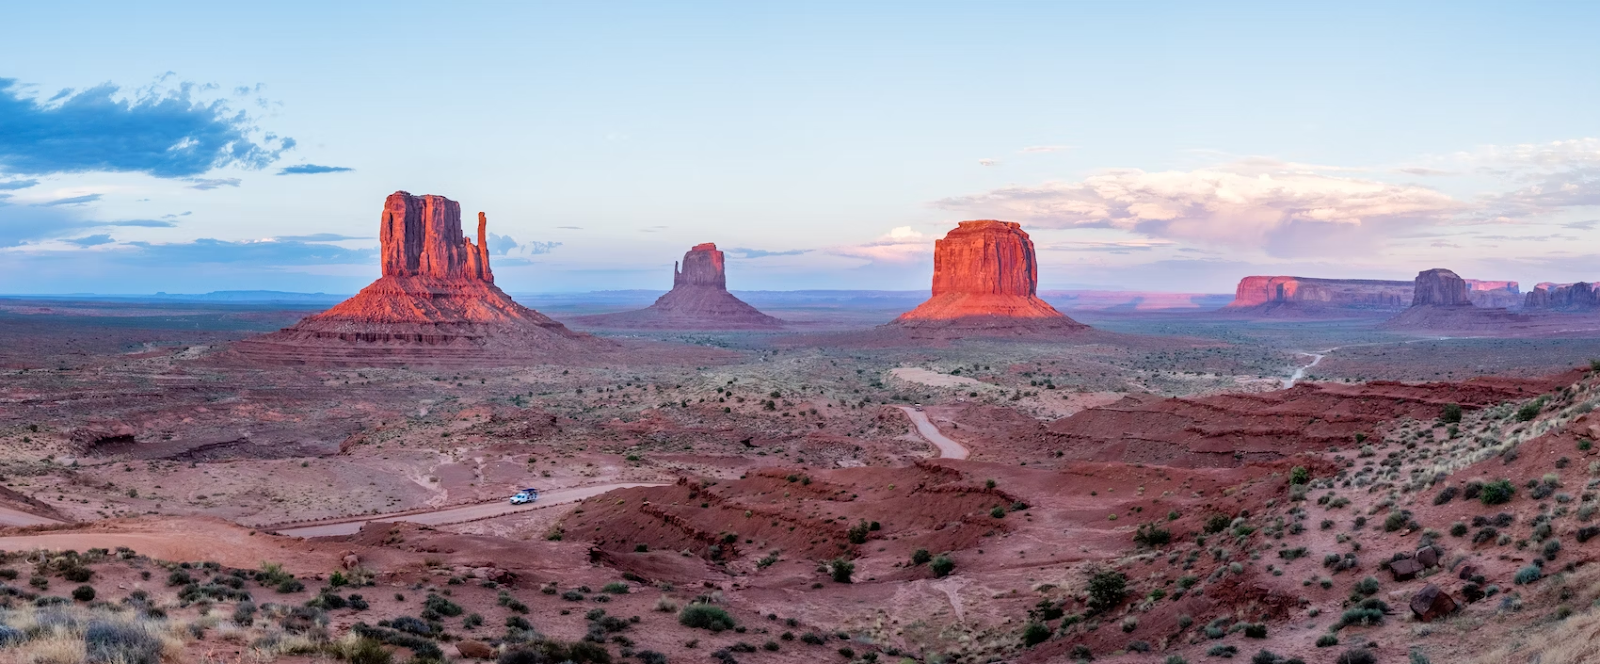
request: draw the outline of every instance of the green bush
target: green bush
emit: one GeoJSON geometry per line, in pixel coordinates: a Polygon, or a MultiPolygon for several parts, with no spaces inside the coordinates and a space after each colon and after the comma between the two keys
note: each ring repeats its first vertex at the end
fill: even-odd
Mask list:
{"type": "Polygon", "coordinates": [[[1523,585],[1535,582],[1542,578],[1542,569],[1536,565],[1528,565],[1518,570],[1514,577],[1514,582],[1519,585],[1523,585]]]}
{"type": "Polygon", "coordinates": [[[1532,421],[1543,410],[1545,403],[1545,398],[1541,397],[1523,405],[1517,412],[1516,417],[1517,421],[1522,422],[1532,421]]]}
{"type": "Polygon", "coordinates": [[[920,548],[915,550],[911,559],[913,565],[920,565],[928,563],[932,558],[932,554],[926,549],[920,548]]]}
{"type": "Polygon", "coordinates": [[[86,585],[81,585],[74,589],[71,593],[73,599],[82,602],[88,602],[93,600],[96,596],[96,591],[92,586],[86,585]]]}
{"type": "Polygon", "coordinates": [[[1444,405],[1441,410],[1440,420],[1447,424],[1459,423],[1462,418],[1462,407],[1458,404],[1450,403],[1444,405]]]}
{"type": "Polygon", "coordinates": [[[1127,590],[1127,577],[1119,571],[1111,570],[1103,570],[1093,573],[1090,579],[1088,590],[1089,595],[1088,608],[1095,613],[1101,613],[1116,607],[1125,597],[1127,590]]]}
{"type": "Polygon", "coordinates": [[[705,629],[715,632],[732,629],[737,625],[734,620],[723,608],[701,603],[692,603],[683,609],[679,616],[679,624],[693,628],[705,629]]]}
{"type": "Polygon", "coordinates": [[[1294,466],[1290,472],[1289,481],[1290,485],[1301,485],[1308,484],[1311,478],[1309,470],[1302,466],[1294,466]]]}
{"type": "Polygon", "coordinates": [[[837,558],[829,563],[829,569],[832,580],[838,583],[852,583],[852,576],[855,569],[854,563],[843,558],[837,558]]]}
{"type": "Polygon", "coordinates": [[[1172,538],[1169,530],[1165,529],[1154,523],[1147,523],[1138,527],[1133,537],[1134,542],[1139,545],[1154,548],[1168,544],[1172,538]]]}
{"type": "Polygon", "coordinates": [[[935,576],[941,578],[947,576],[953,571],[955,564],[951,558],[947,555],[941,554],[933,559],[930,564],[930,569],[934,572],[935,576]]]}
{"type": "Polygon", "coordinates": [[[1025,627],[1023,633],[1023,640],[1026,647],[1031,647],[1048,640],[1052,633],[1051,628],[1043,624],[1036,622],[1030,622],[1025,627]]]}
{"type": "Polygon", "coordinates": [[[1330,633],[1319,636],[1315,643],[1315,647],[1329,647],[1338,645],[1339,641],[1337,636],[1330,633]]]}
{"type": "Polygon", "coordinates": [[[631,591],[629,587],[626,583],[620,582],[611,582],[603,586],[601,590],[602,592],[610,594],[627,594],[631,591]]]}
{"type": "Polygon", "coordinates": [[[1478,497],[1483,505],[1497,505],[1510,502],[1515,492],[1515,486],[1507,479],[1501,479],[1483,485],[1478,492],[1478,497]]]}

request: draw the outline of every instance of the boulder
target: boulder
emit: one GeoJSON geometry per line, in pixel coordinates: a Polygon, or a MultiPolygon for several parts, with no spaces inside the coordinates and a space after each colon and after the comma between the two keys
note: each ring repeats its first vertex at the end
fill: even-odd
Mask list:
{"type": "Polygon", "coordinates": [[[1430,622],[1436,619],[1450,615],[1457,610],[1458,605],[1452,597],[1437,586],[1429,584],[1415,594],[1410,601],[1410,607],[1417,619],[1423,622],[1430,622]]]}
{"type": "Polygon", "coordinates": [[[1419,548],[1415,554],[1414,559],[1425,568],[1430,568],[1438,565],[1443,552],[1436,546],[1430,545],[1419,548]]]}
{"type": "Polygon", "coordinates": [[[463,658],[474,659],[492,659],[496,656],[494,648],[486,643],[470,640],[457,641],[456,648],[463,658]]]}
{"type": "Polygon", "coordinates": [[[1412,306],[1472,306],[1466,281],[1449,269],[1436,268],[1420,272],[1414,282],[1412,306]]]}
{"type": "Polygon", "coordinates": [[[1425,569],[1423,565],[1413,558],[1404,558],[1404,559],[1393,561],[1389,563],[1389,568],[1395,581],[1403,581],[1410,580],[1414,578],[1425,569]]]}
{"type": "Polygon", "coordinates": [[[1056,332],[1082,330],[1088,327],[1067,317],[1037,297],[1038,267],[1033,242],[1017,223],[993,220],[961,221],[956,228],[935,243],[932,297],[914,309],[899,316],[890,326],[918,328],[964,328],[975,332],[1004,334],[1016,331],[1047,331],[1056,332]]]}
{"type": "Polygon", "coordinates": [[[783,321],[763,313],[726,291],[725,255],[712,243],[702,243],[691,248],[684,256],[681,264],[674,264],[673,289],[644,310],[579,317],[573,323],[600,328],[649,329],[747,330],[776,329],[783,327],[783,321]]]}
{"type": "Polygon", "coordinates": [[[1475,565],[1466,565],[1461,567],[1458,573],[1458,578],[1462,580],[1469,580],[1480,573],[1480,568],[1475,565]]]}

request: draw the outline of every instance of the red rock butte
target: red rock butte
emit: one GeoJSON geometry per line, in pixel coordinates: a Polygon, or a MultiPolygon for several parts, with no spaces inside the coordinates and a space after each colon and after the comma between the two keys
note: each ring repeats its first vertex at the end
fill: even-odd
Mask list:
{"type": "Polygon", "coordinates": [[[613,343],[570,330],[560,323],[519,304],[494,284],[486,242],[486,215],[479,213],[476,243],[462,235],[459,203],[438,195],[414,196],[401,190],[387,197],[380,222],[382,276],[350,299],[281,331],[239,342],[234,348],[245,357],[291,363],[386,364],[453,362],[545,361],[569,358],[571,353],[613,347],[613,343]]]}
{"type": "Polygon", "coordinates": [[[684,256],[681,267],[675,263],[673,288],[649,307],[635,311],[579,317],[573,321],[588,326],[608,328],[732,330],[781,329],[783,321],[765,314],[726,291],[725,255],[712,243],[702,243],[691,248],[684,256]]]}
{"type": "Polygon", "coordinates": [[[963,221],[935,244],[932,297],[911,311],[904,313],[888,325],[916,329],[945,329],[984,334],[1019,334],[1073,331],[1088,329],[1037,297],[1038,266],[1033,242],[1017,223],[993,220],[963,221]]]}

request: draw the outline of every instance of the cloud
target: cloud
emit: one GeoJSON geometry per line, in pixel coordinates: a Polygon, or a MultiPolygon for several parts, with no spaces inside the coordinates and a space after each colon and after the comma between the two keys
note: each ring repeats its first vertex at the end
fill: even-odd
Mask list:
{"type": "Polygon", "coordinates": [[[781,251],[773,251],[745,248],[731,248],[723,251],[728,254],[733,254],[736,258],[747,259],[751,259],[767,257],[800,255],[812,251],[808,249],[801,249],[781,251]]]}
{"type": "Polygon", "coordinates": [[[1562,227],[1579,230],[1593,230],[1600,221],[1600,220],[1594,219],[1565,223],[1562,227]]]}
{"type": "Polygon", "coordinates": [[[1564,168],[1586,165],[1600,165],[1600,138],[1582,138],[1541,143],[1516,144],[1503,146],[1491,145],[1481,147],[1474,151],[1457,153],[1455,158],[1468,162],[1551,168],[1564,168]]]}
{"type": "Polygon", "coordinates": [[[326,166],[311,164],[303,164],[282,168],[276,175],[280,176],[287,175],[310,174],[319,174],[354,171],[354,169],[347,167],[326,166]]]}
{"type": "Polygon", "coordinates": [[[367,240],[372,239],[371,236],[353,236],[331,233],[316,233],[318,234],[283,236],[277,236],[271,239],[276,241],[299,242],[330,242],[348,240],[367,240]]]}
{"type": "Polygon", "coordinates": [[[491,256],[501,256],[494,264],[502,266],[512,266],[532,264],[531,256],[550,253],[563,244],[559,242],[535,241],[518,242],[509,236],[489,233],[487,237],[487,242],[491,256]]]}
{"type": "Polygon", "coordinates": [[[555,228],[562,229],[577,230],[581,230],[583,227],[571,226],[559,226],[555,228]]]}
{"type": "Polygon", "coordinates": [[[17,80],[0,78],[0,127],[0,170],[22,174],[42,174],[88,172],[140,172],[163,178],[194,176],[222,166],[234,165],[259,169],[277,160],[283,151],[294,148],[294,139],[269,135],[253,140],[257,127],[246,113],[233,111],[224,101],[203,102],[194,97],[204,88],[185,82],[173,90],[143,90],[134,97],[119,97],[120,87],[107,83],[78,92],[64,90],[45,102],[22,96],[17,80]]]}
{"type": "Polygon", "coordinates": [[[1051,153],[1072,149],[1073,146],[1063,145],[1037,145],[1035,146],[1028,146],[1018,150],[1018,153],[1024,154],[1051,153]]]}
{"type": "Polygon", "coordinates": [[[931,258],[934,241],[909,226],[900,226],[892,229],[887,233],[875,240],[867,243],[828,248],[827,253],[877,262],[896,263],[908,263],[931,258]]]}
{"type": "Polygon", "coordinates": [[[238,178],[223,178],[215,179],[193,178],[184,178],[184,181],[192,183],[189,188],[199,190],[210,190],[222,187],[238,187],[242,181],[238,178]]]}
{"type": "Polygon", "coordinates": [[[80,205],[97,201],[102,198],[102,194],[88,194],[78,196],[59,199],[43,203],[34,204],[39,207],[50,207],[70,205],[80,205]]]}
{"type": "Polygon", "coordinates": [[[982,158],[978,160],[979,165],[987,167],[996,165],[1000,162],[996,159],[988,158],[982,158]]]}
{"type": "Polygon", "coordinates": [[[37,180],[28,179],[30,180],[20,180],[5,182],[0,182],[0,190],[17,190],[31,187],[38,184],[37,180]]]}
{"type": "Polygon", "coordinates": [[[502,255],[519,246],[517,242],[510,236],[500,235],[493,233],[487,233],[487,242],[490,255],[502,255]]]}
{"type": "Polygon", "coordinates": [[[1128,253],[1134,251],[1146,251],[1157,248],[1175,246],[1175,242],[1160,240],[1140,240],[1100,241],[1080,240],[1058,242],[1043,246],[1042,250],[1067,251],[1080,251],[1122,253],[1128,253]]]}
{"type": "Polygon", "coordinates": [[[109,234],[99,234],[64,240],[67,242],[85,247],[95,246],[113,243],[114,241],[109,234]]]}
{"type": "Polygon", "coordinates": [[[1046,228],[1099,227],[1116,228],[1155,238],[1239,248],[1263,248],[1273,256],[1293,256],[1313,252],[1326,253],[1332,246],[1354,252],[1366,251],[1377,236],[1398,227],[1442,223],[1466,206],[1435,189],[1285,169],[1268,172],[1262,163],[1250,163],[1245,174],[1228,167],[1183,171],[1148,172],[1136,169],[1108,169],[1078,182],[1048,182],[1037,185],[1013,185],[979,194],[947,198],[934,203],[939,207],[997,218],[1021,220],[1046,228]]]}
{"type": "Polygon", "coordinates": [[[1397,172],[1411,175],[1428,177],[1439,176],[1451,176],[1460,175],[1461,172],[1438,169],[1422,167],[1408,167],[1395,169],[1397,172]]]}
{"type": "Polygon", "coordinates": [[[187,242],[167,243],[127,242],[120,245],[129,249],[117,254],[118,262],[144,264],[238,264],[262,266],[328,265],[372,263],[377,257],[377,248],[348,249],[331,244],[276,240],[234,241],[203,238],[187,242]]]}
{"type": "Polygon", "coordinates": [[[174,222],[162,220],[136,219],[130,220],[111,221],[95,222],[87,222],[92,226],[142,227],[145,228],[169,228],[178,226],[174,222]]]}

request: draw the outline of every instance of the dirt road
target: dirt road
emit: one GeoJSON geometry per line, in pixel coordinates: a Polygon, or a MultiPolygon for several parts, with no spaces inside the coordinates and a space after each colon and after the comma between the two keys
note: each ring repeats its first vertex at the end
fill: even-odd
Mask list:
{"type": "Polygon", "coordinates": [[[505,501],[501,501],[456,507],[433,511],[391,516],[373,515],[346,520],[286,528],[276,531],[278,534],[299,537],[317,537],[355,534],[365,524],[371,522],[407,522],[431,525],[440,525],[470,521],[578,501],[616,489],[644,486],[660,486],[660,483],[611,483],[598,485],[553,490],[542,494],[536,503],[521,505],[512,505],[505,501]]]}
{"type": "Polygon", "coordinates": [[[919,434],[934,445],[939,451],[940,458],[963,460],[968,458],[970,452],[966,447],[942,434],[934,424],[930,421],[925,412],[919,411],[911,407],[899,406],[902,411],[911,419],[919,434]]]}

